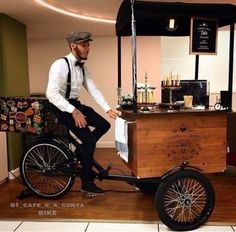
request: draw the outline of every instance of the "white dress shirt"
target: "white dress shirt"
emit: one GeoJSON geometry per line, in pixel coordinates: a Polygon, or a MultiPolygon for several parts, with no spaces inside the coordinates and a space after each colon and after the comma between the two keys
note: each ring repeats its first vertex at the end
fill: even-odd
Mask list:
{"type": "MultiPolygon", "coordinates": [[[[66,111],[67,112],[72,113],[75,107],[69,103],[69,101],[65,98],[67,86],[67,80],[69,69],[68,71],[68,66],[65,60],[62,58],[55,61],[52,65],[49,72],[49,77],[48,84],[46,92],[46,95],[50,102],[56,106],[62,111],[66,111]]],[[[91,79],[91,75],[85,65],[83,66],[85,75],[83,76],[82,68],[79,65],[75,66],[77,60],[72,53],[71,53],[66,56],[69,62],[71,73],[71,90],[69,98],[73,98],[78,99],[81,90],[82,84],[88,92],[94,99],[101,108],[106,112],[110,110],[111,108],[106,101],[102,94],[91,79]]]]}

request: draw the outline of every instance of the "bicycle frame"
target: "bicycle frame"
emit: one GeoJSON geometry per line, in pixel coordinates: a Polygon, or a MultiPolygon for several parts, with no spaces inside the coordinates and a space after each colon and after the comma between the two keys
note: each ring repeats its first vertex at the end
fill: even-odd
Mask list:
{"type": "MultiPolygon", "coordinates": [[[[66,135],[62,138],[66,138],[68,140],[68,144],[66,144],[60,140],[56,139],[54,139],[52,135],[49,134],[41,138],[44,139],[51,139],[55,140],[59,143],[63,144],[71,155],[70,159],[66,162],[65,163],[61,163],[60,166],[62,165],[69,165],[69,167],[67,166],[67,167],[63,169],[63,167],[57,167],[55,168],[60,169],[61,173],[59,174],[54,174],[57,176],[67,176],[80,177],[81,172],[82,168],[81,167],[77,168],[72,165],[74,163],[79,162],[79,158],[76,154],[76,150],[73,152],[69,145],[72,144],[76,147],[78,147],[78,140],[76,136],[71,135],[69,131],[67,131],[67,135],[66,135]]],[[[126,175],[110,174],[109,171],[113,168],[110,164],[106,169],[102,166],[95,160],[94,159],[93,166],[97,171],[98,172],[94,171],[94,174],[95,178],[101,181],[103,180],[107,180],[124,181],[130,184],[143,183],[161,183],[161,178],[139,178],[135,176],[131,175],[126,175]]],[[[48,175],[53,175],[49,173],[48,175]]]]}

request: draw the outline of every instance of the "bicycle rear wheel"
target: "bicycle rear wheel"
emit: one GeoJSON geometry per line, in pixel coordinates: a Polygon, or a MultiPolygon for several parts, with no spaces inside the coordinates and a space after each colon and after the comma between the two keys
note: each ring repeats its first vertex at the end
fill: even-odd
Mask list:
{"type": "Polygon", "coordinates": [[[58,168],[62,165],[69,165],[66,164],[69,157],[69,152],[65,146],[59,142],[55,140],[45,140],[36,142],[31,146],[24,156],[21,161],[20,169],[22,178],[27,187],[34,193],[39,197],[49,199],[62,197],[64,195],[70,190],[73,185],[75,178],[70,176],[63,175],[58,168]]]}

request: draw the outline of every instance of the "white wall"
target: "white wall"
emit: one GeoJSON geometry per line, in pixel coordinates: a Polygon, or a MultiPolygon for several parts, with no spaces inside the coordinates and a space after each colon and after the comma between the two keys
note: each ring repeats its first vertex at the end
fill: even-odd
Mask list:
{"type": "Polygon", "coordinates": [[[30,91],[32,93],[45,93],[47,84],[48,74],[48,73],[50,66],[55,59],[62,57],[69,52],[67,50],[67,45],[65,41],[61,39],[60,40],[56,39],[49,39],[47,40],[32,40],[28,41],[28,46],[29,68],[30,91]]]}
{"type": "MultiPolygon", "coordinates": [[[[117,104],[117,37],[96,37],[91,44],[90,54],[86,64],[90,71],[96,84],[100,89],[111,106],[115,108],[117,104]]],[[[29,59],[30,93],[45,93],[50,65],[54,60],[63,56],[69,52],[68,47],[64,39],[60,38],[61,39],[41,40],[37,40],[29,41],[28,49],[29,59]]],[[[158,86],[160,82],[160,37],[139,37],[137,40],[137,50],[138,82],[144,82],[144,75],[146,70],[149,77],[149,82],[154,86],[158,86]]],[[[122,93],[127,94],[132,92],[131,77],[131,54],[130,37],[122,38],[122,93]]],[[[114,146],[114,120],[108,119],[111,122],[112,126],[111,130],[101,139],[99,146],[104,146],[109,147],[114,146]]],[[[105,114],[84,90],[81,95],[81,101],[95,108],[100,113],[107,118],[105,114]]]]}

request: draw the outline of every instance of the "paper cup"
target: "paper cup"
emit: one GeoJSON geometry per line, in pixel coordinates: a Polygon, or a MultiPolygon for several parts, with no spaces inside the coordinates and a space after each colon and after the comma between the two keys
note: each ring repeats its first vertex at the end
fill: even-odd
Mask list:
{"type": "Polygon", "coordinates": [[[193,96],[191,95],[185,95],[184,97],[183,95],[184,101],[184,106],[189,108],[193,108],[192,107],[193,96]]]}

